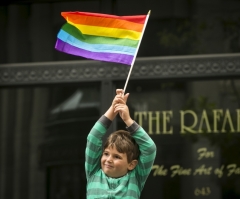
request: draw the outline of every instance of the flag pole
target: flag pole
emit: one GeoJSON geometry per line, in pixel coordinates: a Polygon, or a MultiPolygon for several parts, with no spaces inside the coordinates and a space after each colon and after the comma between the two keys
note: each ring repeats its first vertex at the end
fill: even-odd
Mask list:
{"type": "Polygon", "coordinates": [[[143,29],[138,45],[136,51],[132,62],[131,65],[127,78],[125,84],[123,91],[124,94],[130,77],[133,66],[138,52],[139,48],[143,35],[145,31],[146,25],[148,21],[151,11],[150,9],[149,11],[146,18],[143,29]]]}

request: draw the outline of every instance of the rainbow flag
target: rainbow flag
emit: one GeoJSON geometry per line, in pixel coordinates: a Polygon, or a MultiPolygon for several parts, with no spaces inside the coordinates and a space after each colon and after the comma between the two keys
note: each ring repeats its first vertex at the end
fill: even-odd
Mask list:
{"type": "Polygon", "coordinates": [[[124,64],[131,65],[137,52],[139,43],[144,30],[144,26],[147,16],[148,15],[124,16],[120,16],[104,14],[85,12],[62,12],[61,15],[66,19],[67,23],[63,25],[57,36],[55,48],[56,49],[62,52],[91,59],[110,62],[114,62],[124,64]]]}

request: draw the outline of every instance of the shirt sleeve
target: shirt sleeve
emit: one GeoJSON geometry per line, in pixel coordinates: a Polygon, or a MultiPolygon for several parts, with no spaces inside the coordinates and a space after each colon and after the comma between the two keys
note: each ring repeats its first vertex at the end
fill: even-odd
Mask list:
{"type": "Polygon", "coordinates": [[[134,121],[134,123],[129,127],[127,127],[127,129],[135,140],[139,146],[140,154],[138,161],[138,164],[135,169],[136,176],[140,185],[141,189],[142,190],[147,179],[151,171],[156,155],[156,146],[154,142],[151,138],[141,126],[134,121]]]}
{"type": "Polygon", "coordinates": [[[112,121],[107,118],[107,117],[103,115],[94,125],[89,133],[87,137],[87,143],[85,153],[85,170],[87,179],[98,170],[101,168],[100,159],[101,159],[102,151],[102,139],[110,125],[111,125],[112,121]]]}

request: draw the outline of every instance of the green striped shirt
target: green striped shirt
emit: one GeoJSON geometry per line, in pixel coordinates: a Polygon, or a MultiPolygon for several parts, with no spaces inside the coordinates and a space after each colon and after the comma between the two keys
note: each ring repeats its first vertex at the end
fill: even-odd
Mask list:
{"type": "Polygon", "coordinates": [[[111,123],[111,120],[104,116],[102,116],[95,124],[91,130],[87,138],[87,145],[85,153],[86,158],[85,163],[85,168],[87,180],[87,199],[139,199],[140,195],[148,176],[151,171],[152,166],[156,155],[156,145],[150,137],[144,130],[144,129],[135,122],[129,127],[127,129],[131,134],[138,144],[141,153],[139,158],[138,163],[134,170],[128,172],[125,176],[118,178],[112,178],[105,175],[101,168],[101,164],[100,162],[102,154],[102,139],[111,123]]]}

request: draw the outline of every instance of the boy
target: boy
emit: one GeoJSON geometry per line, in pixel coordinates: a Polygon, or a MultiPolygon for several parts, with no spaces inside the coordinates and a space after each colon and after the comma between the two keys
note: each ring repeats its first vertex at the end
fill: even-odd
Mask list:
{"type": "Polygon", "coordinates": [[[131,119],[128,107],[126,103],[129,93],[124,95],[122,89],[116,89],[116,95],[110,107],[106,112],[95,124],[88,135],[87,140],[85,168],[87,180],[87,199],[105,199],[109,198],[116,199],[139,199],[145,183],[150,172],[156,155],[156,147],[153,141],[145,131],[136,122],[131,119]],[[102,139],[111,123],[118,113],[126,125],[127,131],[120,130],[113,133],[109,136],[104,145],[102,151],[102,139]]]}

